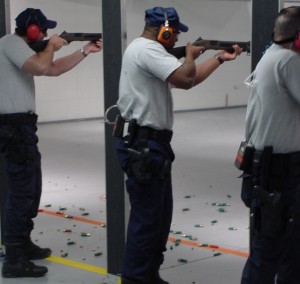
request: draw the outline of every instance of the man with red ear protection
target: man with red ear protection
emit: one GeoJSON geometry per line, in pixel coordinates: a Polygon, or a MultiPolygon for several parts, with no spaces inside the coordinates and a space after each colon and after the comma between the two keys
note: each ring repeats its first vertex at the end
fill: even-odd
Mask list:
{"type": "Polygon", "coordinates": [[[160,267],[164,260],[164,253],[171,225],[173,205],[172,194],[171,165],[175,157],[171,145],[173,122],[173,108],[171,88],[190,89],[203,81],[225,61],[234,60],[242,51],[240,47],[234,45],[234,54],[223,51],[196,65],[195,61],[200,55],[205,47],[198,47],[188,44],[186,48],[186,57],[182,63],[176,57],[168,53],[167,49],[172,48],[178,40],[179,32],[188,32],[188,27],[181,22],[175,8],[155,7],[145,10],[145,26],[141,36],[135,39],[126,49],[123,58],[119,87],[119,96],[118,105],[122,118],[116,128],[121,130],[114,134],[118,139],[116,147],[120,163],[128,178],[126,184],[131,206],[130,216],[127,233],[125,253],[122,271],[122,284],[168,284],[159,274],[160,267]],[[128,134],[126,130],[125,122],[128,126],[128,134]]]}
{"type": "Polygon", "coordinates": [[[82,48],[63,57],[54,60],[54,53],[62,48],[68,42],[56,35],[51,36],[47,45],[43,51],[36,53],[26,43],[36,40],[43,40],[47,33],[47,29],[52,29],[56,27],[56,21],[50,20],[38,9],[28,8],[19,14],[16,18],[16,27],[15,34],[8,34],[0,39],[0,152],[5,156],[6,172],[8,187],[5,210],[5,229],[4,234],[5,256],[2,268],[2,276],[6,278],[27,277],[42,277],[48,272],[47,267],[35,265],[31,260],[48,258],[51,254],[50,248],[41,248],[34,243],[30,236],[34,226],[33,218],[37,217],[42,189],[41,155],[38,148],[37,123],[38,117],[36,113],[34,76],[58,76],[72,69],[91,53],[96,53],[102,51],[102,41],[88,43],[82,48]]]}
{"type": "Polygon", "coordinates": [[[300,142],[300,53],[299,44],[300,6],[292,6],[282,9],[276,18],[273,36],[273,43],[266,51],[259,62],[254,72],[246,116],[246,139],[255,149],[252,166],[243,176],[242,187],[242,199],[247,207],[251,208],[253,224],[253,235],[250,254],[243,271],[241,284],[300,284],[300,278],[300,142]]]}
{"type": "Polygon", "coordinates": [[[26,35],[26,36],[29,42],[34,41],[40,40],[45,36],[45,32],[49,29],[53,29],[56,27],[57,23],[56,21],[50,20],[44,15],[40,9],[28,8],[19,14],[16,18],[16,33],[22,35],[26,35]]]}

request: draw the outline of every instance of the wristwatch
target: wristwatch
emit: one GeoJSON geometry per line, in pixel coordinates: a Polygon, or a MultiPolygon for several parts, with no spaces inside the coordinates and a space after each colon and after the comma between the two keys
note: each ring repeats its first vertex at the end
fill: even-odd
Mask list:
{"type": "Polygon", "coordinates": [[[88,54],[85,52],[83,48],[80,49],[81,54],[85,57],[87,57],[88,54]]]}
{"type": "Polygon", "coordinates": [[[215,55],[215,57],[221,65],[222,63],[223,65],[224,61],[220,56],[221,55],[215,55]]]}

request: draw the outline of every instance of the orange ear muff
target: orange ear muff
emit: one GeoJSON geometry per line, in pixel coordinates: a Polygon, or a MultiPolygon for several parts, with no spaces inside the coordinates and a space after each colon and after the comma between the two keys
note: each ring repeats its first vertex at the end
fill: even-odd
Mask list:
{"type": "Polygon", "coordinates": [[[158,34],[157,38],[159,42],[164,43],[168,43],[173,34],[173,28],[172,28],[167,25],[162,25],[164,26],[161,26],[159,31],[158,34]]]}
{"type": "Polygon", "coordinates": [[[300,50],[300,31],[299,31],[295,38],[294,43],[295,48],[299,50],[300,50]]]}
{"type": "Polygon", "coordinates": [[[162,43],[167,44],[172,36],[173,34],[173,27],[172,29],[169,25],[169,22],[166,10],[163,8],[162,8],[164,15],[164,17],[165,21],[163,26],[162,24],[158,32],[157,36],[157,40],[162,43]]]}
{"type": "Polygon", "coordinates": [[[38,25],[34,24],[30,24],[29,26],[28,24],[27,31],[27,38],[31,41],[35,41],[39,38],[40,34],[40,29],[38,25]]]}

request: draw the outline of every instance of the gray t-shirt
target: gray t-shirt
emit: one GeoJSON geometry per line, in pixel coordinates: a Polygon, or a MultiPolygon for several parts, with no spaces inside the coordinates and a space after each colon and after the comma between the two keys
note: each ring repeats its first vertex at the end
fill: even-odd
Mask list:
{"type": "Polygon", "coordinates": [[[23,71],[22,67],[26,60],[36,53],[32,50],[31,50],[25,41],[16,35],[6,35],[0,39],[0,114],[4,114],[35,111],[35,92],[33,76],[23,71]]]}
{"type": "Polygon", "coordinates": [[[134,40],[127,48],[123,57],[119,88],[119,99],[117,104],[122,116],[127,119],[136,119],[139,126],[148,126],[158,130],[165,129],[172,130],[173,124],[173,103],[170,84],[166,80],[170,74],[183,64],[178,59],[168,53],[161,44],[155,41],[141,37],[134,40]]]}
{"type": "Polygon", "coordinates": [[[284,48],[279,45],[273,44],[265,53],[255,69],[253,82],[251,88],[251,92],[248,104],[246,118],[246,138],[256,149],[261,150],[266,146],[273,146],[274,153],[286,153],[300,151],[300,55],[294,51],[284,48]]]}

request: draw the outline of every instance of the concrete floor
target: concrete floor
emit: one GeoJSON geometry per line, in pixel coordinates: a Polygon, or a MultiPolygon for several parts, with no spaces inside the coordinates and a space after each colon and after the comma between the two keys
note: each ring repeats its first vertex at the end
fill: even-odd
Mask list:
{"type": "MultiPolygon", "coordinates": [[[[249,242],[249,212],[240,199],[240,187],[241,181],[238,177],[240,173],[233,164],[238,147],[244,136],[244,128],[245,108],[227,109],[176,113],[172,145],[176,155],[173,168],[174,208],[173,223],[164,263],[161,270],[161,276],[172,284],[238,284],[248,252],[249,242]],[[173,242],[178,239],[182,240],[178,246],[173,242]],[[222,204],[226,206],[219,206],[214,203],[222,204]]],[[[43,193],[39,215],[36,219],[33,239],[41,246],[47,246],[53,250],[53,254],[49,259],[35,262],[49,267],[49,272],[46,277],[34,279],[0,279],[1,284],[16,284],[42,283],[55,284],[62,283],[75,284],[86,283],[90,284],[119,283],[119,277],[107,274],[106,227],[105,171],[104,134],[104,125],[102,120],[81,121],[45,124],[39,124],[40,149],[43,159],[43,193]]]]}

